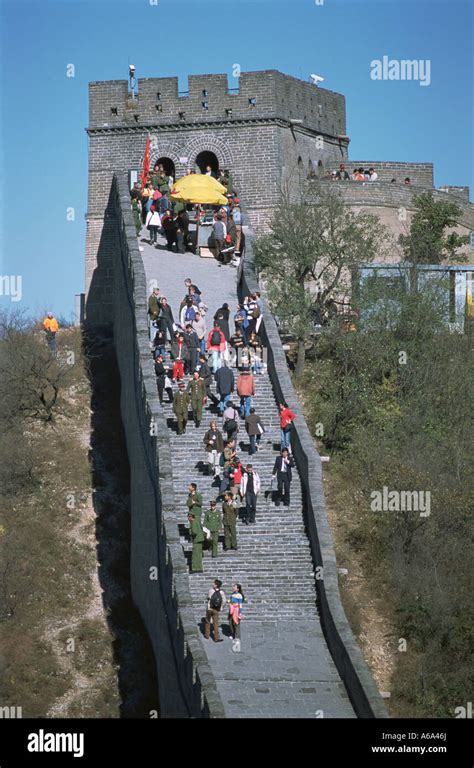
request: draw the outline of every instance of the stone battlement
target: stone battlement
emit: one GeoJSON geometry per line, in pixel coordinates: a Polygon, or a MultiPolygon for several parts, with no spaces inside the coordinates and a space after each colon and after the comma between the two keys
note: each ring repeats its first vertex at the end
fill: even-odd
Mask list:
{"type": "Polygon", "coordinates": [[[283,121],[301,120],[297,127],[332,136],[346,136],[345,99],[343,95],[324,89],[274,70],[253,72],[242,72],[239,78],[231,79],[229,84],[226,74],[192,75],[188,76],[188,89],[184,92],[179,92],[178,77],[148,78],[138,79],[138,91],[133,97],[126,80],[98,81],[89,83],[89,130],[110,129],[132,126],[154,126],[195,123],[234,122],[277,119],[283,121]]]}

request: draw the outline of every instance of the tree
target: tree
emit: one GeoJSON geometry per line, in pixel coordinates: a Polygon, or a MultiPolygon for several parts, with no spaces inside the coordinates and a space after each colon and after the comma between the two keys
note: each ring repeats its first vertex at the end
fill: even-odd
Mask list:
{"type": "Polygon", "coordinates": [[[313,182],[310,188],[307,184],[303,190],[304,198],[295,201],[287,191],[283,191],[281,200],[270,222],[270,233],[259,237],[255,246],[255,266],[268,283],[268,297],[273,310],[283,324],[296,338],[298,345],[296,372],[297,377],[301,376],[304,368],[306,341],[312,333],[315,316],[320,316],[338,293],[349,289],[351,271],[361,263],[372,261],[379,252],[386,238],[386,232],[376,217],[368,214],[357,214],[347,207],[339,193],[331,188],[325,188],[313,182]]]}
{"type": "Polygon", "coordinates": [[[445,258],[449,257],[450,261],[464,261],[465,257],[458,253],[458,249],[469,242],[468,236],[461,236],[454,232],[446,236],[444,233],[446,228],[455,226],[461,210],[457,204],[450,200],[443,200],[435,201],[431,191],[414,196],[415,213],[412,219],[409,235],[400,235],[399,240],[405,255],[405,260],[413,264],[440,264],[445,258]]]}
{"type": "Polygon", "coordinates": [[[0,316],[0,420],[9,427],[22,418],[38,419],[47,423],[52,423],[56,414],[62,410],[61,397],[74,380],[75,372],[75,360],[79,359],[80,354],[75,337],[61,343],[57,355],[52,355],[48,347],[42,330],[37,332],[23,322],[22,317],[2,312],[0,316]]]}

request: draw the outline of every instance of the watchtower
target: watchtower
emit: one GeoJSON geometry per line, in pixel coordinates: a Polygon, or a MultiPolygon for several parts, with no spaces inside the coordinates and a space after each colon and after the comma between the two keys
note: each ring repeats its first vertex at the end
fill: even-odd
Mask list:
{"type": "Polygon", "coordinates": [[[86,294],[94,277],[94,298],[87,303],[87,320],[94,323],[107,322],[112,295],[111,281],[112,253],[108,248],[104,220],[113,216],[113,212],[107,209],[113,171],[119,170],[140,170],[148,132],[152,140],[151,165],[160,159],[179,178],[190,167],[202,170],[206,164],[231,170],[235,187],[242,196],[252,224],[257,229],[263,225],[279,198],[281,185],[287,178],[298,183],[307,176],[346,159],[349,140],[346,136],[345,97],[273,70],[241,73],[237,88],[229,88],[226,74],[189,76],[187,92],[179,92],[177,77],[138,79],[137,93],[131,93],[127,80],[92,82],[89,86],[89,180],[86,253],[86,294]],[[102,257],[98,266],[99,246],[102,257]]]}

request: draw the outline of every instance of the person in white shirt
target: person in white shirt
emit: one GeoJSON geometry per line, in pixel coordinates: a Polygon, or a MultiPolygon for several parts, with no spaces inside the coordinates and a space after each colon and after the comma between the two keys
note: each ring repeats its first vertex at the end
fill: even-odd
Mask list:
{"type": "Polygon", "coordinates": [[[149,244],[151,245],[157,243],[157,238],[159,229],[161,226],[161,221],[160,216],[154,205],[152,205],[149,212],[147,213],[146,220],[145,224],[150,233],[150,237],[149,244]]]}
{"type": "Polygon", "coordinates": [[[259,475],[253,468],[252,464],[247,464],[246,470],[243,474],[240,484],[240,493],[242,498],[245,498],[245,514],[244,523],[247,525],[255,523],[257,496],[261,488],[261,483],[259,475]]]}
{"type": "Polygon", "coordinates": [[[370,168],[369,171],[369,180],[371,181],[375,181],[378,179],[378,175],[375,171],[374,168],[370,168]]]}

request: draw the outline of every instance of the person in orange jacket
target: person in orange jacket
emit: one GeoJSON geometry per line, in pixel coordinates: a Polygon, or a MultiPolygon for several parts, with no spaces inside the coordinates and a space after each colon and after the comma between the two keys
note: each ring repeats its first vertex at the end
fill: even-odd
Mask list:
{"type": "Polygon", "coordinates": [[[240,397],[241,402],[240,405],[240,409],[241,417],[244,418],[250,415],[251,397],[255,395],[255,381],[253,376],[248,368],[243,368],[242,371],[237,380],[237,392],[240,397]]]}
{"type": "Polygon", "coordinates": [[[56,319],[51,312],[48,312],[46,317],[43,322],[43,326],[46,336],[47,344],[51,351],[56,351],[56,334],[59,329],[59,325],[56,319]]]}

